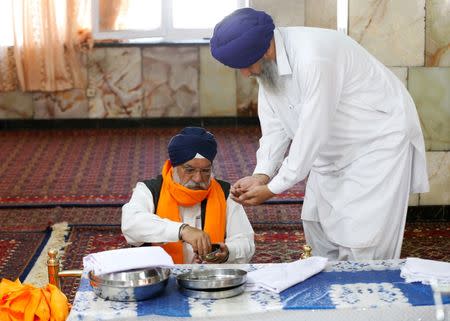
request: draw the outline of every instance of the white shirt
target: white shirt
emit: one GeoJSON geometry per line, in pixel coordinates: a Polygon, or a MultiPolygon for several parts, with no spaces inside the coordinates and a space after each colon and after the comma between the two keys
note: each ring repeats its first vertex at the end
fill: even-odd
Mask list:
{"type": "Polygon", "coordinates": [[[261,125],[262,135],[257,153],[257,165],[253,173],[263,173],[272,178],[267,187],[274,193],[278,195],[309,175],[301,216],[303,220],[320,222],[328,241],[341,246],[358,249],[380,245],[386,232],[393,230],[401,237],[409,192],[428,192],[428,181],[424,143],[417,112],[409,94],[399,79],[386,67],[348,36],[333,30],[302,27],[277,28],[274,33],[278,71],[281,79],[281,88],[277,94],[259,85],[258,112],[261,125]],[[405,168],[408,175],[399,175],[398,167],[405,168]],[[289,147],[288,156],[284,156],[289,147]]]}
{"type": "Polygon", "coordinates": [[[278,194],[288,189],[306,177],[311,169],[323,174],[336,172],[348,166],[360,157],[391,143],[391,137],[400,134],[406,136],[414,147],[412,180],[410,188],[411,192],[428,192],[428,181],[423,137],[414,103],[406,89],[397,77],[351,38],[333,30],[302,27],[275,28],[274,34],[276,49],[276,59],[283,89],[276,95],[266,90],[260,85],[258,101],[258,112],[261,125],[262,135],[257,153],[257,165],[253,173],[263,173],[272,178],[267,187],[274,193],[278,194]],[[284,156],[290,143],[288,157],[284,156]]]}
{"type": "MultiPolygon", "coordinates": [[[[201,214],[200,203],[190,207],[179,207],[179,211],[182,223],[162,218],[155,214],[155,209],[151,192],[144,183],[138,182],[132,194],[130,201],[122,207],[122,231],[128,243],[137,246],[146,243],[174,242],[178,241],[178,234],[181,224],[186,223],[193,227],[201,229],[201,214]]],[[[229,257],[227,263],[248,263],[252,257],[255,251],[254,238],[254,233],[243,207],[228,197],[226,205],[226,237],[225,242],[229,251],[229,257]]],[[[192,248],[188,243],[183,242],[183,248],[185,263],[193,263],[194,255],[192,248]]]]}

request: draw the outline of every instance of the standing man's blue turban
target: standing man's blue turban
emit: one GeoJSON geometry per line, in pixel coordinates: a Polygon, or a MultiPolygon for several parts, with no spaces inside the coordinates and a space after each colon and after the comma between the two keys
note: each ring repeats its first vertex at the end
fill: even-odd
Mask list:
{"type": "Polygon", "coordinates": [[[210,42],[212,56],[223,64],[233,68],[247,68],[262,58],[270,46],[270,42],[273,37],[273,31],[275,27],[271,16],[262,11],[258,11],[251,8],[243,8],[235,11],[226,17],[215,26],[213,36],[210,42]]]}
{"type": "Polygon", "coordinates": [[[182,129],[180,133],[170,139],[168,146],[169,159],[173,167],[178,166],[194,158],[198,154],[212,162],[216,156],[217,150],[217,144],[214,135],[202,128],[198,127],[187,127],[182,129]]]}

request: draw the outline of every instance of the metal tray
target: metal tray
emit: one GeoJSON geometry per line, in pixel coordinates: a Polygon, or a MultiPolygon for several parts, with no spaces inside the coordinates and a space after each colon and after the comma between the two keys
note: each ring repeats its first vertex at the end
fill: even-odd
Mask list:
{"type": "Polygon", "coordinates": [[[163,292],[167,285],[171,270],[168,268],[151,268],[147,269],[139,269],[98,275],[94,275],[92,271],[87,274],[95,294],[104,299],[118,301],[136,301],[145,300],[157,296],[163,292]]]}
{"type": "Polygon", "coordinates": [[[213,290],[224,289],[238,286],[244,284],[247,279],[247,272],[240,269],[228,269],[221,268],[217,269],[195,270],[177,276],[177,284],[183,288],[195,290],[213,290]]]}
{"type": "Polygon", "coordinates": [[[238,286],[221,290],[195,290],[179,287],[180,292],[184,295],[195,298],[204,299],[222,299],[231,297],[236,296],[244,292],[246,286],[245,283],[238,286]]]}

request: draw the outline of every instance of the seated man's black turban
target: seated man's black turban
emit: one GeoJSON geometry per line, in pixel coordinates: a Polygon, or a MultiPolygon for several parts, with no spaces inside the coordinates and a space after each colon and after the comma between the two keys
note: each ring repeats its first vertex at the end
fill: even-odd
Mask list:
{"type": "Polygon", "coordinates": [[[169,158],[173,167],[178,166],[194,158],[198,154],[213,162],[217,152],[217,144],[214,135],[202,128],[198,127],[186,127],[178,134],[171,139],[168,145],[169,158]]]}

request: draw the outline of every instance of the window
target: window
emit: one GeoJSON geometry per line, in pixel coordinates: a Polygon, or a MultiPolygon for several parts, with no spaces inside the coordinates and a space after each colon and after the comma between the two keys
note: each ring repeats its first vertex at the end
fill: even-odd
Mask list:
{"type": "Polygon", "coordinates": [[[343,32],[344,34],[348,34],[348,10],[349,0],[337,0],[337,30],[343,32]]]}
{"type": "Polygon", "coordinates": [[[215,24],[228,14],[236,9],[248,6],[248,0],[92,0],[92,31],[95,39],[119,39],[156,38],[157,40],[178,41],[207,38],[211,37],[215,24]]]}
{"type": "Polygon", "coordinates": [[[14,44],[13,21],[13,11],[12,2],[8,1],[4,1],[6,2],[1,3],[0,12],[0,27],[2,31],[0,34],[0,46],[8,47],[14,44]]]}

